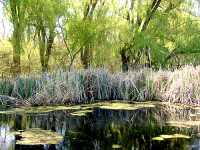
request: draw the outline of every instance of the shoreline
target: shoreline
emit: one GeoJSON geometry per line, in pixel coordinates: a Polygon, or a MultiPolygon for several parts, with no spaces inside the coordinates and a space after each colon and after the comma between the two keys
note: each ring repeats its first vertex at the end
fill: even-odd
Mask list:
{"type": "Polygon", "coordinates": [[[199,104],[191,103],[190,104],[184,103],[179,103],[175,102],[175,103],[169,101],[153,100],[140,101],[124,100],[95,100],[87,101],[76,103],[71,103],[59,104],[59,103],[43,105],[32,105],[28,103],[24,103],[23,101],[25,100],[20,100],[13,97],[6,96],[2,95],[0,95],[0,111],[2,111],[11,109],[16,108],[29,108],[52,107],[68,107],[90,105],[98,103],[112,103],[137,104],[146,104],[150,103],[155,104],[161,104],[170,106],[174,106],[186,108],[200,108],[200,106],[199,104]],[[3,103],[3,98],[6,98],[4,99],[5,103],[3,105],[2,101],[3,103]],[[8,104],[5,104],[6,103],[8,104]]]}

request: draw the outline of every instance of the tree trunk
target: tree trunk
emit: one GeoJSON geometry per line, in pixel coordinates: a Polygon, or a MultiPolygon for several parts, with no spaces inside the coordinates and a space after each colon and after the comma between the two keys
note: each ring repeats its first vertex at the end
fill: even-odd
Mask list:
{"type": "Polygon", "coordinates": [[[81,61],[84,69],[88,69],[90,64],[90,52],[88,51],[90,51],[88,46],[84,47],[83,47],[81,51],[81,61]]]}
{"type": "Polygon", "coordinates": [[[13,47],[13,63],[12,70],[14,75],[16,75],[20,73],[21,73],[21,62],[20,64],[21,60],[20,58],[22,46],[21,45],[21,34],[23,33],[20,33],[20,27],[18,23],[17,25],[15,25],[13,33],[13,39],[12,43],[13,47]]]}
{"type": "MultiPolygon", "coordinates": [[[[90,50],[91,47],[90,46],[87,42],[84,48],[83,46],[81,49],[81,61],[84,69],[85,69],[89,68],[90,64],[90,59],[91,61],[92,54],[90,50]]],[[[98,2],[98,0],[94,0],[96,1],[91,1],[88,3],[86,3],[85,10],[83,16],[84,14],[83,21],[84,21],[88,19],[88,20],[92,20],[93,15],[97,4],[98,2]]]]}
{"type": "Polygon", "coordinates": [[[151,49],[148,47],[146,47],[145,52],[145,54],[147,58],[147,62],[145,66],[149,68],[153,67],[152,66],[151,53],[151,49]]]}
{"type": "MultiPolygon", "coordinates": [[[[146,17],[142,22],[141,20],[138,16],[137,18],[138,22],[137,23],[139,27],[139,32],[144,32],[147,28],[153,16],[157,10],[160,5],[160,4],[162,0],[153,0],[151,5],[147,11],[146,16],[146,17]]],[[[128,54],[128,49],[130,49],[132,47],[131,42],[129,48],[126,47],[127,45],[124,46],[121,51],[122,70],[123,72],[127,72],[129,69],[130,58],[130,54],[128,54]]],[[[143,52],[147,58],[147,64],[145,64],[149,67],[151,67],[152,63],[151,57],[150,54],[150,48],[144,48],[144,51],[143,52]]],[[[128,12],[127,21],[128,19],[129,23],[131,23],[131,19],[129,14],[128,12]]],[[[130,10],[134,9],[133,8],[133,6],[132,6],[130,10]]],[[[133,5],[133,0],[132,3],[131,5],[133,5]]]]}
{"type": "Polygon", "coordinates": [[[14,48],[13,53],[13,62],[12,71],[14,75],[15,77],[16,75],[21,73],[20,57],[20,54],[17,54],[16,50],[14,48]]]}
{"type": "Polygon", "coordinates": [[[47,44],[46,52],[44,58],[45,56],[44,61],[43,71],[48,71],[49,69],[49,59],[52,51],[54,39],[55,35],[54,36],[54,31],[52,31],[54,30],[50,31],[50,34],[48,39],[47,44]]]}
{"type": "Polygon", "coordinates": [[[126,49],[122,49],[120,53],[121,54],[122,68],[123,73],[124,72],[128,72],[129,68],[129,63],[130,59],[127,53],[127,50],[126,49]]]}
{"type": "Polygon", "coordinates": [[[145,15],[147,15],[145,19],[141,24],[140,27],[140,31],[142,31],[140,32],[145,31],[149,24],[153,16],[157,10],[160,5],[161,1],[162,0],[153,0],[151,7],[147,10],[147,14],[145,15]]]}
{"type": "Polygon", "coordinates": [[[40,25],[39,30],[38,28],[38,33],[39,47],[40,59],[42,71],[45,72],[46,71],[45,66],[45,57],[44,59],[45,53],[45,42],[46,44],[45,40],[46,41],[45,37],[46,35],[45,30],[43,26],[44,25],[40,25]]]}
{"type": "Polygon", "coordinates": [[[55,38],[54,29],[50,30],[49,36],[47,40],[47,38],[46,35],[47,37],[45,29],[43,25],[40,25],[38,34],[39,44],[40,55],[40,59],[42,70],[42,72],[47,72],[49,69],[49,61],[53,46],[54,38],[55,38]]]}
{"type": "Polygon", "coordinates": [[[22,20],[24,15],[21,11],[22,11],[20,5],[23,5],[19,3],[15,0],[11,0],[13,1],[9,1],[10,8],[11,14],[11,18],[13,26],[12,44],[13,50],[13,64],[11,69],[14,75],[16,75],[20,73],[21,72],[20,59],[20,58],[22,47],[23,30],[24,30],[22,26],[23,26],[22,20]]]}

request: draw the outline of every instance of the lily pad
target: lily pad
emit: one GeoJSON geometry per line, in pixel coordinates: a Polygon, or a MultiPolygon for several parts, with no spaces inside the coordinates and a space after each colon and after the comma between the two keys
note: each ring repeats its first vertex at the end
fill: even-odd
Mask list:
{"type": "Polygon", "coordinates": [[[14,133],[16,136],[21,137],[20,140],[17,140],[16,144],[23,145],[36,145],[53,144],[57,144],[61,142],[62,140],[63,142],[63,136],[60,135],[54,132],[47,130],[43,130],[36,128],[32,128],[34,129],[26,130],[28,131],[14,133]]]}

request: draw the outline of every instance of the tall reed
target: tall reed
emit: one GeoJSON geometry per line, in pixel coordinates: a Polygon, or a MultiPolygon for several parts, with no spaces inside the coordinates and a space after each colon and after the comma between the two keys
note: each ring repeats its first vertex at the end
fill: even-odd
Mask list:
{"type": "Polygon", "coordinates": [[[130,100],[134,101],[155,100],[160,100],[165,101],[187,103],[191,103],[200,104],[200,67],[186,66],[182,68],[172,71],[163,71],[165,70],[154,71],[150,69],[142,69],[137,71],[133,71],[125,73],[120,73],[112,74],[107,71],[108,70],[100,69],[93,70],[93,69],[65,72],[61,70],[50,73],[45,73],[41,75],[33,76],[20,76],[16,78],[11,80],[5,79],[0,80],[0,95],[6,95],[18,98],[19,100],[23,101],[25,100],[32,105],[44,105],[72,103],[78,103],[89,102],[95,100],[130,100]]]}

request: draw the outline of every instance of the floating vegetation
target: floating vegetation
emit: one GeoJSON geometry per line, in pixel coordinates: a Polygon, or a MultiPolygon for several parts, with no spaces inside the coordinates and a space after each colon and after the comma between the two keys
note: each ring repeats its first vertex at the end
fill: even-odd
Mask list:
{"type": "Polygon", "coordinates": [[[189,139],[192,137],[186,135],[180,134],[174,134],[174,137],[178,138],[182,138],[189,139]]]}
{"type": "Polygon", "coordinates": [[[110,103],[106,102],[108,103],[103,103],[103,105],[99,106],[100,109],[104,109],[117,110],[135,110],[145,108],[150,108],[155,107],[155,104],[152,102],[136,103],[124,103],[120,102],[110,103]]]}
{"type": "Polygon", "coordinates": [[[52,145],[60,143],[63,139],[63,136],[60,135],[55,132],[50,131],[46,130],[42,130],[38,128],[34,128],[23,132],[18,132],[14,133],[16,137],[17,136],[21,138],[20,140],[17,140],[16,144],[23,145],[39,145],[50,144],[54,144],[52,145]]]}
{"type": "Polygon", "coordinates": [[[180,138],[185,139],[190,139],[190,136],[185,135],[181,134],[173,134],[171,135],[161,135],[157,137],[152,138],[152,140],[161,141],[165,140],[166,139],[176,139],[180,138]]]}
{"type": "Polygon", "coordinates": [[[27,107],[15,108],[4,111],[0,111],[0,114],[7,114],[22,113],[46,113],[54,111],[65,110],[77,110],[81,109],[81,106],[41,106],[37,107],[27,107]]]}
{"type": "Polygon", "coordinates": [[[169,126],[182,128],[186,127],[184,128],[190,128],[196,126],[200,126],[200,121],[195,121],[187,120],[184,120],[180,121],[170,121],[166,122],[166,125],[169,126]]]}
{"type": "Polygon", "coordinates": [[[155,105],[160,103],[161,104],[160,102],[143,102],[137,103],[119,102],[98,102],[100,103],[86,104],[82,105],[66,106],[46,106],[32,107],[28,107],[14,108],[3,111],[0,111],[0,114],[7,114],[24,113],[45,113],[62,110],[80,110],[80,112],[84,112],[81,110],[88,110],[88,112],[95,108],[105,109],[118,110],[134,110],[138,109],[155,107],[155,105]]]}
{"type": "Polygon", "coordinates": [[[82,110],[80,111],[76,111],[72,113],[70,113],[70,115],[75,116],[85,116],[89,113],[93,112],[93,110],[82,110]]]}
{"type": "MultiPolygon", "coordinates": [[[[142,145],[145,147],[134,147],[137,149],[146,149],[155,144],[156,146],[160,144],[165,147],[169,147],[171,143],[173,144],[172,149],[177,146],[176,142],[180,142],[180,146],[185,144],[185,146],[192,145],[193,140],[188,139],[191,134],[192,139],[198,139],[200,136],[195,134],[200,133],[199,128],[187,126],[189,128],[179,128],[168,125],[165,126],[165,123],[172,123],[173,119],[178,124],[185,126],[182,122],[188,122],[184,120],[192,119],[189,117],[199,112],[189,109],[174,109],[172,104],[172,109],[168,110],[168,104],[161,102],[136,102],[132,103],[116,101],[112,101],[108,102],[101,102],[89,104],[72,106],[38,107],[29,107],[21,109],[17,108],[18,113],[20,109],[22,113],[9,115],[5,114],[0,114],[2,121],[3,128],[0,127],[1,134],[0,135],[0,139],[4,137],[10,137],[9,133],[14,130],[16,125],[20,126],[16,129],[23,129],[16,132],[16,134],[11,136],[13,140],[14,145],[17,143],[16,147],[28,149],[27,147],[50,147],[54,148],[57,147],[65,149],[66,143],[62,141],[62,137],[58,138],[53,135],[51,136],[55,132],[47,131],[42,131],[38,129],[25,130],[34,127],[45,129],[54,129],[60,133],[71,143],[76,143],[73,146],[69,145],[69,149],[77,149],[72,146],[78,147],[81,143],[83,149],[87,149],[89,144],[87,143],[93,143],[94,148],[98,149],[102,148],[107,149],[125,149],[139,141],[140,142],[147,141],[148,145],[142,143],[138,146],[142,145]],[[112,144],[107,144],[107,140],[111,140],[112,144]],[[134,136],[137,132],[142,136],[134,136]],[[52,113],[40,113],[43,112],[50,112],[52,111],[56,111],[52,113]],[[112,109],[103,109],[107,107],[112,109]],[[35,113],[33,114],[25,114],[27,113],[35,113]],[[125,144],[121,143],[125,140],[125,144]],[[42,145],[47,143],[47,146],[42,145]],[[156,135],[155,137],[151,135],[156,135]],[[57,145],[50,145],[55,144],[57,145]]],[[[194,124],[193,120],[192,124],[194,124]]]]}
{"type": "Polygon", "coordinates": [[[165,139],[161,137],[155,137],[153,138],[152,139],[152,140],[159,141],[163,141],[165,139]]]}
{"type": "Polygon", "coordinates": [[[160,137],[164,139],[168,139],[173,138],[173,135],[160,135],[160,137]]]}
{"type": "Polygon", "coordinates": [[[119,149],[123,146],[117,144],[113,144],[112,147],[112,149],[119,149]]]}

